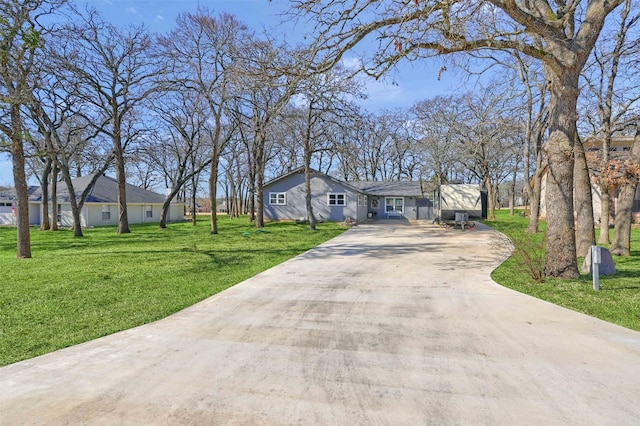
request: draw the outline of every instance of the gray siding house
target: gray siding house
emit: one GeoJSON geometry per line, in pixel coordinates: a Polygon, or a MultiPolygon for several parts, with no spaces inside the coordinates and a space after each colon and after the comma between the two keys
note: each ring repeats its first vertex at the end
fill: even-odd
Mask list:
{"type": "MultiPolygon", "coordinates": [[[[433,204],[426,195],[432,192],[424,190],[421,182],[367,182],[361,181],[345,182],[320,172],[313,170],[311,174],[312,208],[318,220],[339,222],[349,220],[359,222],[369,218],[387,219],[396,218],[403,218],[411,220],[426,219],[433,219],[433,204]]],[[[266,183],[264,187],[264,215],[266,220],[293,220],[306,219],[305,189],[304,169],[300,168],[266,183]]]]}

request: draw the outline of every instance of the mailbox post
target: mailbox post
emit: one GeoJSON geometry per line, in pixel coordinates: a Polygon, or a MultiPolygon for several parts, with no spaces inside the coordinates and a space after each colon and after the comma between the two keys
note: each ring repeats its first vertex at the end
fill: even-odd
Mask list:
{"type": "Polygon", "coordinates": [[[592,246],[591,255],[592,253],[592,267],[593,285],[593,289],[597,291],[599,290],[599,266],[601,262],[601,248],[598,246],[592,246]]]}

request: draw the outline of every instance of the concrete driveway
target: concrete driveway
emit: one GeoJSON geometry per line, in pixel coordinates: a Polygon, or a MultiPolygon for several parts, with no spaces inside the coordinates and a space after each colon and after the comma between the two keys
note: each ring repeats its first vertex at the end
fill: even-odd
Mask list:
{"type": "Polygon", "coordinates": [[[508,253],[508,244],[481,225],[470,231],[443,230],[427,225],[411,226],[391,223],[361,225],[321,246],[166,319],[0,369],[0,425],[44,424],[155,425],[193,424],[306,425],[530,424],[535,425],[639,424],[640,420],[640,334],[513,292],[492,282],[488,274],[508,253]]]}

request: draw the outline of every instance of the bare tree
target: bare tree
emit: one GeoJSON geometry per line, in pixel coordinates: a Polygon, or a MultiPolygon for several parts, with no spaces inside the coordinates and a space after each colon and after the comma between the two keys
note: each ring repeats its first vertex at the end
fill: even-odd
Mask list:
{"type": "Polygon", "coordinates": [[[253,184],[253,196],[251,201],[251,219],[255,219],[255,225],[259,228],[264,227],[264,197],[263,190],[265,179],[265,172],[270,155],[268,132],[275,119],[289,103],[298,90],[301,80],[305,77],[308,51],[291,50],[287,45],[276,45],[274,41],[269,39],[254,39],[245,44],[241,66],[242,71],[237,83],[242,90],[234,111],[239,125],[239,130],[249,155],[250,177],[253,184]],[[250,123],[249,129],[241,123],[250,123]]]}
{"type": "Polygon", "coordinates": [[[579,77],[607,17],[623,0],[578,0],[569,3],[553,4],[545,0],[518,2],[503,0],[491,0],[472,3],[456,1],[442,2],[431,0],[408,2],[374,2],[342,1],[292,0],[295,10],[316,21],[321,44],[326,54],[318,68],[331,66],[341,60],[344,54],[369,36],[376,36],[380,47],[364,64],[369,74],[381,76],[400,61],[479,50],[517,50],[543,63],[550,90],[549,117],[549,138],[545,146],[548,161],[547,196],[548,233],[545,272],[547,276],[570,278],[578,277],[573,212],[573,149],[576,134],[577,100],[579,93],[579,77]]]}
{"type": "Polygon", "coordinates": [[[624,174],[622,184],[619,191],[618,210],[615,220],[615,230],[610,252],[617,255],[630,256],[631,230],[631,221],[634,201],[640,179],[640,126],[636,118],[636,129],[633,143],[630,151],[629,156],[624,165],[624,174]]]}
{"type": "Polygon", "coordinates": [[[459,122],[456,127],[462,146],[460,160],[470,172],[474,174],[478,181],[482,183],[487,191],[488,207],[488,220],[495,220],[498,185],[510,175],[514,164],[521,149],[518,138],[519,126],[517,121],[518,115],[518,108],[513,106],[513,94],[494,84],[480,90],[479,94],[463,96],[458,100],[464,107],[462,116],[458,118],[459,122]]]}
{"type": "Polygon", "coordinates": [[[126,172],[125,161],[128,150],[137,139],[142,129],[137,124],[136,109],[142,106],[153,92],[157,90],[154,84],[160,71],[151,54],[152,40],[143,26],[133,27],[122,30],[111,24],[107,23],[93,9],[83,13],[74,13],[74,21],[66,26],[56,59],[61,77],[69,91],[75,94],[78,100],[75,113],[81,116],[99,132],[111,140],[115,162],[119,209],[118,234],[130,232],[127,212],[126,189],[126,172]]]}
{"type": "Polygon", "coordinates": [[[332,132],[339,126],[349,126],[348,121],[353,121],[355,113],[358,109],[353,100],[362,97],[361,87],[355,79],[351,77],[346,70],[338,66],[323,74],[309,76],[301,81],[298,93],[300,97],[299,118],[296,140],[301,144],[305,179],[305,200],[307,215],[311,230],[316,230],[316,218],[313,212],[311,184],[311,167],[314,154],[333,149],[333,143],[332,132]]]}
{"type": "Polygon", "coordinates": [[[523,173],[524,189],[530,204],[530,213],[529,224],[527,228],[527,233],[537,233],[540,215],[542,176],[544,169],[542,144],[548,121],[547,100],[548,95],[547,84],[542,71],[526,57],[522,57],[518,52],[514,52],[517,72],[520,79],[523,91],[525,112],[524,126],[525,132],[523,150],[523,173]]]}
{"type": "Polygon", "coordinates": [[[201,173],[212,162],[211,151],[212,147],[211,134],[216,130],[211,130],[207,122],[209,118],[207,105],[202,96],[194,91],[178,91],[166,92],[152,107],[161,123],[155,137],[142,146],[141,150],[154,166],[160,170],[168,191],[164,201],[161,214],[160,227],[165,229],[167,216],[170,204],[182,188],[197,175],[201,173]]]}
{"type": "Polygon", "coordinates": [[[159,39],[165,58],[170,62],[173,69],[174,78],[178,81],[179,90],[196,91],[202,98],[212,121],[210,134],[211,154],[209,177],[209,195],[212,203],[211,214],[211,234],[218,234],[216,205],[220,155],[232,135],[223,131],[232,132],[236,127],[228,125],[228,104],[233,99],[234,81],[239,60],[241,41],[250,37],[247,27],[232,15],[224,13],[214,19],[206,9],[200,9],[194,14],[189,13],[178,16],[177,28],[167,35],[159,39]]]}
{"type": "Polygon", "coordinates": [[[0,130],[8,140],[13,163],[13,176],[16,193],[17,235],[17,258],[31,258],[31,252],[28,204],[28,189],[25,168],[25,138],[23,114],[22,108],[30,102],[32,91],[37,81],[39,69],[37,59],[44,42],[47,30],[40,23],[39,18],[50,13],[63,4],[65,0],[33,0],[29,1],[11,0],[0,3],[0,130]]]}
{"type": "Polygon", "coordinates": [[[436,184],[446,183],[456,179],[456,170],[460,168],[460,153],[459,148],[464,144],[460,138],[460,134],[456,129],[459,118],[462,113],[462,105],[452,96],[445,97],[439,96],[434,98],[418,102],[412,107],[413,121],[413,132],[422,150],[423,175],[428,179],[432,179],[436,184]]]}
{"type": "Polygon", "coordinates": [[[238,133],[230,142],[230,146],[226,153],[223,153],[222,161],[224,172],[225,190],[226,202],[229,215],[233,218],[237,218],[242,214],[246,214],[249,209],[248,205],[249,203],[251,183],[250,176],[249,157],[248,153],[244,148],[244,142],[238,133]]]}
{"type": "MultiPolygon", "coordinates": [[[[585,99],[588,107],[585,111],[593,111],[593,104],[597,105],[597,114],[587,114],[582,117],[584,122],[589,123],[592,133],[602,141],[602,149],[601,168],[606,168],[609,161],[609,152],[613,135],[624,127],[624,119],[627,114],[640,99],[640,85],[636,78],[631,77],[634,73],[629,71],[634,67],[633,62],[640,52],[640,46],[637,42],[640,25],[640,17],[637,0],[624,0],[624,5],[610,30],[602,34],[583,73],[587,89],[585,99]],[[629,72],[620,74],[624,67],[629,72]]],[[[601,179],[599,186],[601,199],[599,244],[609,244],[609,226],[611,222],[609,185],[606,179],[601,179]]]]}

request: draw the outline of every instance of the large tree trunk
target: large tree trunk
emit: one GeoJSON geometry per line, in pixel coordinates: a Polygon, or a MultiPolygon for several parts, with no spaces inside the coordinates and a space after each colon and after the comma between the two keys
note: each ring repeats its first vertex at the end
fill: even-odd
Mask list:
{"type": "Polygon", "coordinates": [[[495,221],[496,196],[496,188],[492,184],[489,178],[486,178],[484,182],[485,186],[487,190],[488,216],[487,220],[495,221]]]}
{"type": "MultiPolygon", "coordinates": [[[[603,175],[599,184],[601,196],[600,223],[600,232],[598,240],[599,243],[606,245],[610,243],[609,236],[610,212],[610,197],[609,190],[608,181],[603,175]]],[[[602,169],[604,172],[606,166],[602,165],[602,169]]]]}
{"type": "MultiPolygon", "coordinates": [[[[615,219],[615,226],[613,238],[610,250],[612,254],[624,256],[630,256],[631,227],[633,206],[635,195],[640,177],[634,174],[627,175],[627,182],[622,185],[619,191],[618,206],[615,219]]],[[[637,127],[633,145],[631,149],[628,161],[633,164],[640,165],[640,126],[637,127]]]]}
{"type": "Polygon", "coordinates": [[[15,210],[17,218],[17,258],[31,258],[30,232],[29,225],[28,196],[28,188],[26,178],[25,167],[24,150],[22,137],[23,132],[19,106],[15,105],[11,105],[11,140],[12,146],[11,150],[13,159],[13,175],[16,193],[16,203],[15,210]]]}
{"type": "Polygon", "coordinates": [[[584,148],[581,141],[577,137],[574,147],[575,162],[574,167],[574,198],[576,213],[577,228],[576,241],[576,255],[580,257],[586,256],[590,247],[595,244],[595,239],[592,198],[591,186],[588,168],[584,148]]]}
{"type": "Polygon", "coordinates": [[[601,178],[599,183],[601,195],[600,222],[600,234],[598,240],[600,244],[608,245],[610,243],[609,236],[610,212],[610,204],[609,181],[607,178],[605,171],[607,169],[609,160],[609,151],[611,144],[611,135],[610,126],[607,125],[604,132],[605,134],[602,146],[602,160],[600,165],[601,171],[601,178]]]}
{"type": "Polygon", "coordinates": [[[49,218],[49,180],[51,172],[52,166],[52,160],[49,156],[45,160],[45,166],[43,171],[41,180],[42,196],[41,219],[40,230],[44,231],[49,230],[51,226],[49,218]]]}
{"type": "Polygon", "coordinates": [[[257,145],[256,156],[254,160],[256,165],[256,192],[255,197],[256,205],[255,207],[256,211],[255,224],[256,228],[264,228],[264,193],[263,195],[266,162],[265,153],[265,141],[266,135],[262,132],[256,134],[254,141],[257,145]]]}
{"type": "Polygon", "coordinates": [[[541,205],[542,187],[542,180],[544,168],[543,165],[543,151],[542,147],[543,131],[542,132],[543,127],[538,127],[535,138],[536,167],[533,176],[533,187],[529,186],[530,192],[530,220],[526,233],[537,233],[539,229],[540,209],[541,205]]]}
{"type": "Polygon", "coordinates": [[[264,193],[263,195],[264,187],[264,170],[260,170],[257,174],[256,179],[256,215],[256,219],[255,223],[257,228],[264,228],[264,193]]]}
{"type": "Polygon", "coordinates": [[[517,171],[518,171],[517,167],[514,167],[514,171],[512,176],[512,180],[510,184],[509,208],[510,216],[514,216],[515,215],[516,193],[515,195],[516,190],[516,186],[518,175],[517,171]]]}
{"type": "MultiPolygon", "coordinates": [[[[80,213],[82,206],[78,201],[73,185],[70,171],[66,161],[60,163],[60,169],[62,173],[63,179],[65,181],[69,195],[69,200],[71,205],[73,220],[74,237],[83,237],[80,213]]],[[[96,177],[94,175],[94,179],[90,185],[92,186],[95,182],[96,177]]]]}
{"type": "Polygon", "coordinates": [[[221,122],[218,114],[216,120],[216,128],[213,142],[209,182],[209,191],[211,202],[211,209],[210,222],[211,227],[210,234],[218,234],[217,211],[217,189],[218,177],[219,155],[219,143],[221,127],[221,122]]]}
{"type": "Polygon", "coordinates": [[[316,219],[313,211],[312,202],[311,180],[310,159],[310,155],[304,155],[309,159],[305,158],[305,168],[304,172],[305,176],[305,199],[307,214],[309,222],[310,229],[314,231],[316,230],[316,219]]]}
{"type": "Polygon", "coordinates": [[[526,232],[533,234],[538,233],[539,229],[540,211],[541,192],[541,188],[542,180],[539,172],[535,173],[534,178],[533,187],[530,194],[531,195],[530,202],[530,212],[529,223],[526,232]]]}
{"type": "Polygon", "coordinates": [[[161,229],[165,229],[166,227],[168,213],[172,197],[167,196],[164,201],[162,206],[161,213],[161,217],[159,226],[161,229]]]}
{"type": "Polygon", "coordinates": [[[191,208],[192,216],[191,218],[192,226],[196,226],[197,224],[197,214],[196,216],[197,204],[196,198],[197,192],[197,184],[195,176],[191,178],[191,208]]]}
{"type": "Polygon", "coordinates": [[[548,167],[546,193],[547,227],[547,249],[545,261],[545,275],[550,277],[567,278],[575,278],[579,277],[576,254],[573,194],[573,177],[574,161],[573,150],[576,133],[576,108],[579,91],[578,86],[578,72],[568,71],[559,76],[551,72],[546,73],[550,81],[551,93],[549,111],[549,138],[545,146],[546,156],[548,160],[548,167]]]}
{"type": "MultiPolygon", "coordinates": [[[[51,189],[51,209],[52,215],[50,227],[51,231],[57,231],[59,227],[58,214],[57,216],[59,206],[57,196],[58,181],[58,177],[59,169],[57,164],[53,164],[53,169],[51,189]]],[[[48,217],[48,211],[47,214],[48,217]]]]}
{"type": "Polygon", "coordinates": [[[127,209],[126,186],[126,180],[124,160],[124,154],[121,147],[119,147],[120,152],[116,157],[116,175],[118,191],[117,195],[118,199],[119,214],[118,221],[118,234],[131,233],[129,226],[127,209]]]}
{"type": "Polygon", "coordinates": [[[252,223],[256,220],[256,201],[257,173],[255,167],[251,170],[249,174],[249,181],[253,188],[250,188],[247,196],[248,206],[249,222],[252,223]]]}

